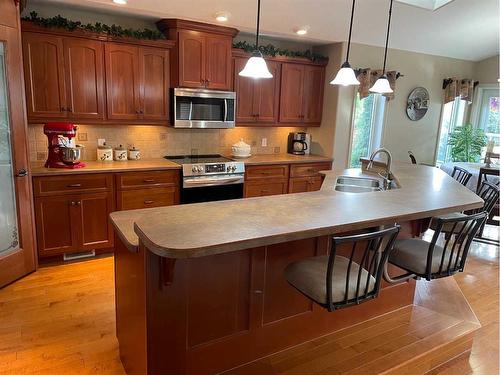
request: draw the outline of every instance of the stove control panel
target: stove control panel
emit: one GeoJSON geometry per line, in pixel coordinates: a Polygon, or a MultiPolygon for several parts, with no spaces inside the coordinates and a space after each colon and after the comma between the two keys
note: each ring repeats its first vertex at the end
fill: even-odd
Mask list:
{"type": "Polygon", "coordinates": [[[213,163],[191,164],[183,164],[183,176],[191,176],[210,175],[231,174],[240,173],[244,173],[245,169],[243,162],[228,162],[224,163],[213,163]]]}

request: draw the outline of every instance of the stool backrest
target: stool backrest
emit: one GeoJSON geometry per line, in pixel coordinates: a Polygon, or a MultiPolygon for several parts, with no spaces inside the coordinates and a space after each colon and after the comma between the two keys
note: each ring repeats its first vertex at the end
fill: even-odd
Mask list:
{"type": "Polygon", "coordinates": [[[426,276],[426,280],[449,276],[459,271],[463,270],[471,243],[478,231],[485,221],[488,215],[484,210],[482,212],[461,217],[447,218],[436,217],[436,230],[429,246],[429,250],[427,255],[426,276]],[[432,272],[434,257],[433,257],[438,239],[446,224],[448,235],[445,236],[445,242],[441,256],[439,260],[439,267],[437,272],[432,272]]]}
{"type": "Polygon", "coordinates": [[[326,280],[327,302],[327,308],[331,311],[340,308],[360,303],[366,300],[377,297],[380,289],[380,285],[385,263],[386,263],[400,229],[399,224],[393,227],[369,233],[349,236],[337,237],[332,237],[332,246],[329,258],[326,280]],[[333,303],[332,286],[334,265],[339,246],[346,244],[349,249],[349,253],[347,271],[345,275],[345,299],[341,302],[333,303]],[[356,282],[355,296],[349,291],[353,282],[353,275],[356,282]],[[375,278],[375,284],[373,289],[370,284],[375,278]],[[368,277],[365,276],[367,271],[368,277]]]}
{"type": "Polygon", "coordinates": [[[408,151],[408,154],[411,160],[412,165],[413,164],[417,164],[417,161],[412,151],[408,151]]]}
{"type": "Polygon", "coordinates": [[[472,176],[472,173],[471,173],[465,169],[457,166],[455,166],[451,175],[454,179],[463,185],[466,186],[468,182],[472,176]]]}
{"type": "Polygon", "coordinates": [[[498,202],[499,196],[499,187],[492,183],[487,181],[483,181],[479,190],[477,194],[485,201],[484,206],[481,208],[473,210],[472,213],[476,213],[484,211],[490,214],[493,209],[494,205],[498,202]]]}

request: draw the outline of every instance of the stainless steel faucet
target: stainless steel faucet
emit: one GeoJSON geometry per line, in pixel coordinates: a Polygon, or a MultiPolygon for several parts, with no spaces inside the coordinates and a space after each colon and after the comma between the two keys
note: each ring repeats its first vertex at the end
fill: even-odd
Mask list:
{"type": "Polygon", "coordinates": [[[367,167],[368,172],[371,168],[372,170],[374,160],[376,156],[380,153],[385,153],[387,156],[387,160],[385,172],[385,175],[378,173],[381,178],[382,176],[384,183],[384,190],[386,190],[391,189],[391,188],[393,177],[391,170],[392,158],[392,156],[389,150],[385,148],[379,148],[372,153],[370,157],[370,161],[367,167]]]}

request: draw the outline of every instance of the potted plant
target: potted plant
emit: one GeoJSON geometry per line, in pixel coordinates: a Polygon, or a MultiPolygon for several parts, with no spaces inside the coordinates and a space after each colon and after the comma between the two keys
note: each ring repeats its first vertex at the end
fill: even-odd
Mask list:
{"type": "Polygon", "coordinates": [[[454,162],[479,162],[482,147],[486,146],[487,142],[487,138],[482,129],[474,128],[471,124],[467,124],[460,127],[455,128],[449,138],[448,143],[451,147],[451,157],[454,162]]]}

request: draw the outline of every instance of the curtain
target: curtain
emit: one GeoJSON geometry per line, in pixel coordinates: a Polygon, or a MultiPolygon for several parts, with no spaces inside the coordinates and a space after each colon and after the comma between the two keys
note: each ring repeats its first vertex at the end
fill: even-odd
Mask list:
{"type": "Polygon", "coordinates": [[[460,80],[454,77],[443,80],[444,96],[444,104],[454,101],[458,97],[463,100],[465,100],[469,103],[472,103],[475,81],[470,79],[462,79],[460,80]]]}
{"type": "MultiPolygon", "coordinates": [[[[376,81],[382,74],[382,70],[373,70],[370,68],[363,68],[365,69],[360,69],[356,72],[356,76],[360,83],[358,87],[358,91],[361,99],[362,99],[370,95],[369,89],[373,86],[376,81]]],[[[387,101],[394,99],[395,95],[394,95],[396,87],[396,80],[399,75],[397,71],[387,71],[386,73],[390,86],[394,92],[389,94],[381,94],[387,98],[387,101]]]]}

